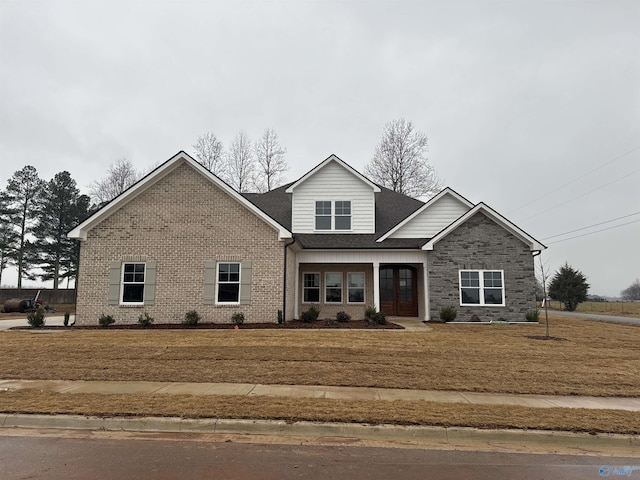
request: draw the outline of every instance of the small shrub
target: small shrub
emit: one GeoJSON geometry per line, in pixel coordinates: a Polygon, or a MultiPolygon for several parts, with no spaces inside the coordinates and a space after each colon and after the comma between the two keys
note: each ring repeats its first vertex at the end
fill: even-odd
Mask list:
{"type": "Polygon", "coordinates": [[[377,312],[374,317],[374,319],[375,323],[379,325],[383,325],[387,324],[387,320],[385,314],[381,312],[377,312]]]}
{"type": "Polygon", "coordinates": [[[146,328],[150,327],[153,323],[154,322],[154,318],[150,316],[146,311],[138,317],[138,323],[141,327],[146,328]]]}
{"type": "Polygon", "coordinates": [[[65,327],[69,325],[70,314],[69,312],[65,312],[64,317],[63,324],[65,327]]]}
{"type": "Polygon", "coordinates": [[[110,325],[115,323],[115,321],[111,315],[109,315],[101,314],[98,321],[99,325],[103,327],[106,327],[110,325]]]}
{"type": "Polygon", "coordinates": [[[278,314],[277,318],[278,320],[278,324],[282,324],[284,323],[284,319],[282,310],[278,310],[278,314]]]}
{"type": "Polygon", "coordinates": [[[336,314],[336,319],[338,322],[345,323],[349,322],[351,320],[351,316],[347,313],[343,311],[341,311],[336,314]]]}
{"type": "Polygon", "coordinates": [[[31,312],[27,316],[27,320],[30,326],[35,328],[39,328],[45,325],[45,313],[43,309],[40,308],[35,311],[31,312]]]}
{"type": "Polygon", "coordinates": [[[237,325],[240,325],[244,323],[245,319],[244,313],[240,312],[235,312],[232,316],[232,322],[237,325]]]}
{"type": "Polygon", "coordinates": [[[475,314],[473,314],[470,319],[470,322],[481,322],[480,318],[475,314]]]}
{"type": "Polygon", "coordinates": [[[375,316],[377,312],[375,305],[370,305],[365,308],[365,319],[370,320],[372,320],[375,316]]]}
{"type": "Polygon", "coordinates": [[[199,314],[195,310],[191,310],[186,312],[183,322],[183,324],[188,325],[194,326],[197,325],[201,318],[199,314]]]}
{"type": "Polygon", "coordinates": [[[455,307],[453,306],[446,306],[441,308],[440,313],[440,319],[445,322],[450,322],[454,321],[457,315],[457,311],[455,307]]]}
{"type": "Polygon", "coordinates": [[[302,312],[300,316],[301,321],[305,323],[310,323],[316,321],[318,318],[320,313],[320,309],[319,307],[315,305],[311,305],[308,310],[302,312]]]}
{"type": "Polygon", "coordinates": [[[534,309],[526,312],[525,317],[527,322],[539,322],[539,311],[538,309],[534,309]]]}

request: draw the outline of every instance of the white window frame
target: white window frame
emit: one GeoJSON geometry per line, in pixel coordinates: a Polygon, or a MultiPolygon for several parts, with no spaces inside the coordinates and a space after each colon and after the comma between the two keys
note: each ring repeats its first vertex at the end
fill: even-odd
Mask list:
{"type": "Polygon", "coordinates": [[[241,286],[242,266],[241,262],[235,261],[221,261],[216,263],[216,276],[215,303],[217,305],[240,305],[241,286]],[[220,284],[233,284],[238,286],[238,291],[237,296],[238,300],[234,302],[227,302],[219,301],[219,288],[220,284]],[[238,281],[220,281],[220,265],[238,265],[238,281]]]}
{"type": "Polygon", "coordinates": [[[314,200],[314,232],[353,232],[353,204],[352,200],[314,200]],[[317,228],[317,217],[330,217],[330,228],[326,229],[321,229],[317,228]],[[348,215],[336,213],[336,202],[349,203],[349,213],[348,215]],[[317,206],[318,202],[326,202],[330,204],[330,213],[319,215],[317,212],[317,206]],[[336,229],[336,217],[345,218],[349,218],[349,229],[336,229]]]}
{"type": "Polygon", "coordinates": [[[316,200],[314,203],[314,230],[321,232],[331,231],[333,228],[333,217],[334,207],[332,202],[328,200],[316,200]],[[329,228],[325,229],[319,228],[317,224],[318,217],[325,218],[329,218],[329,228]],[[329,203],[329,213],[318,214],[318,203],[329,203]]]}
{"type": "Polygon", "coordinates": [[[323,299],[325,304],[331,304],[338,305],[344,303],[344,277],[343,272],[325,272],[324,277],[324,290],[323,288],[324,297],[323,299]],[[340,276],[340,302],[331,301],[327,301],[327,289],[334,289],[338,287],[329,286],[327,280],[327,276],[334,274],[340,276]]]}
{"type": "Polygon", "coordinates": [[[139,262],[131,261],[129,262],[123,262],[121,267],[120,288],[120,305],[144,305],[144,299],[145,293],[144,288],[147,277],[147,269],[146,262],[139,262]],[[142,285],[142,301],[138,302],[133,302],[125,301],[124,299],[125,287],[128,285],[142,285]],[[135,276],[136,274],[134,266],[134,281],[125,281],[126,267],[128,265],[143,265],[143,270],[142,272],[143,278],[142,282],[135,281],[135,276]]]}
{"type": "Polygon", "coordinates": [[[346,286],[347,294],[346,298],[348,304],[366,304],[366,277],[365,272],[347,272],[347,279],[346,286]],[[360,302],[355,302],[350,300],[350,293],[352,289],[350,285],[350,275],[362,275],[362,287],[353,287],[353,289],[362,289],[363,295],[363,300],[360,302]]]}
{"type": "Polygon", "coordinates": [[[321,304],[321,296],[323,291],[322,286],[322,276],[320,272],[302,272],[302,304],[321,304]],[[318,287],[311,287],[307,288],[305,285],[305,275],[318,275],[318,287]],[[318,292],[318,302],[308,301],[305,300],[305,290],[315,289],[317,288],[318,292]]]}
{"type": "Polygon", "coordinates": [[[504,270],[496,269],[488,269],[484,270],[472,269],[459,270],[459,298],[460,306],[503,307],[506,305],[505,292],[505,287],[504,270]],[[463,287],[462,282],[462,272],[473,272],[478,273],[479,279],[479,287],[463,287]],[[485,289],[499,289],[501,290],[502,303],[498,304],[490,303],[485,303],[485,289]],[[479,303],[463,303],[463,288],[477,288],[479,293],[479,303]],[[489,286],[485,285],[484,273],[500,273],[501,286],[499,287],[489,286]]]}
{"type": "Polygon", "coordinates": [[[333,228],[335,231],[346,232],[352,231],[352,202],[349,200],[337,200],[333,202],[333,228]],[[349,229],[338,229],[336,226],[338,217],[343,218],[349,218],[349,229]],[[349,205],[349,213],[350,214],[346,215],[342,213],[338,215],[337,208],[337,204],[339,201],[341,204],[348,203],[349,205]]]}

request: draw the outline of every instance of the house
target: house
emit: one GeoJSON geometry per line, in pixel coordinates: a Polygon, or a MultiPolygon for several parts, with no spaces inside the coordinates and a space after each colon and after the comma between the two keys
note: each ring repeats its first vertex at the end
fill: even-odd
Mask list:
{"type": "Polygon", "coordinates": [[[101,314],[111,314],[118,323],[135,323],[142,311],[164,322],[181,322],[187,310],[196,310],[206,321],[229,322],[234,312],[243,312],[247,322],[277,321],[279,309],[289,321],[314,304],[321,308],[321,318],[334,317],[340,310],[362,319],[366,305],[374,305],[387,315],[413,317],[423,320],[438,319],[441,307],[456,306],[459,320],[469,320],[474,314],[482,320],[501,319],[522,322],[526,311],[535,308],[534,256],[546,247],[484,203],[474,204],[448,187],[425,203],[376,185],[333,154],[295,182],[262,194],[240,194],[181,151],[72,230],[68,235],[81,241],[76,323],[96,324],[101,314]]]}

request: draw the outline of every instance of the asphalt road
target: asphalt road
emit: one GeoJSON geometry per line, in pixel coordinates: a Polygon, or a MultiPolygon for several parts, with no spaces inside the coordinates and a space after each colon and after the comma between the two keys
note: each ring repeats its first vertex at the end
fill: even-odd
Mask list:
{"type": "Polygon", "coordinates": [[[574,479],[621,478],[618,473],[630,472],[623,477],[640,479],[640,459],[565,455],[527,454],[351,446],[342,442],[346,439],[336,439],[336,445],[288,444],[264,444],[214,440],[204,435],[152,433],[131,435],[120,432],[78,432],[40,433],[36,430],[6,431],[0,433],[0,478],[4,480],[33,479],[64,480],[107,479],[265,479],[368,479],[473,479],[477,480],[516,479],[574,479]]]}
{"type": "MultiPolygon", "coordinates": [[[[578,318],[583,318],[593,320],[626,324],[636,325],[640,326],[640,318],[616,316],[612,315],[607,315],[571,312],[556,310],[549,310],[549,314],[563,316],[578,318]]],[[[540,310],[541,318],[541,322],[544,321],[544,310],[540,310]]]]}

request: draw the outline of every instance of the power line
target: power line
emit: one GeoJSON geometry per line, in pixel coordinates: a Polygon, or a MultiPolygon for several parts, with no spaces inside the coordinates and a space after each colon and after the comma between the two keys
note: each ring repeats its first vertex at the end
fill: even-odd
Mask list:
{"type": "Polygon", "coordinates": [[[509,215],[520,210],[525,207],[530,205],[535,202],[560,190],[567,186],[572,184],[596,171],[601,169],[609,165],[619,159],[639,149],[640,149],[640,144],[630,150],[619,155],[614,158],[606,163],[594,169],[589,171],[578,177],[537,198],[519,207],[506,213],[509,215]]]}
{"type": "Polygon", "coordinates": [[[634,213],[615,218],[614,219],[608,220],[588,226],[569,231],[559,234],[544,238],[542,240],[546,240],[557,237],[562,236],[579,231],[587,229],[615,221],[632,216],[640,214],[640,212],[636,212],[634,213]]]}
{"type": "Polygon", "coordinates": [[[630,173],[609,182],[586,192],[575,197],[573,197],[566,201],[556,205],[534,215],[527,217],[521,221],[525,221],[543,214],[547,212],[571,202],[577,199],[601,189],[612,184],[616,182],[627,178],[639,172],[640,172],[640,168],[630,173]]]}
{"type": "Polygon", "coordinates": [[[640,220],[636,220],[629,222],[625,223],[614,226],[599,230],[571,237],[564,239],[558,240],[553,242],[549,242],[548,245],[554,244],[586,236],[601,232],[607,231],[610,230],[635,223],[636,223],[640,222],[640,220]]]}

